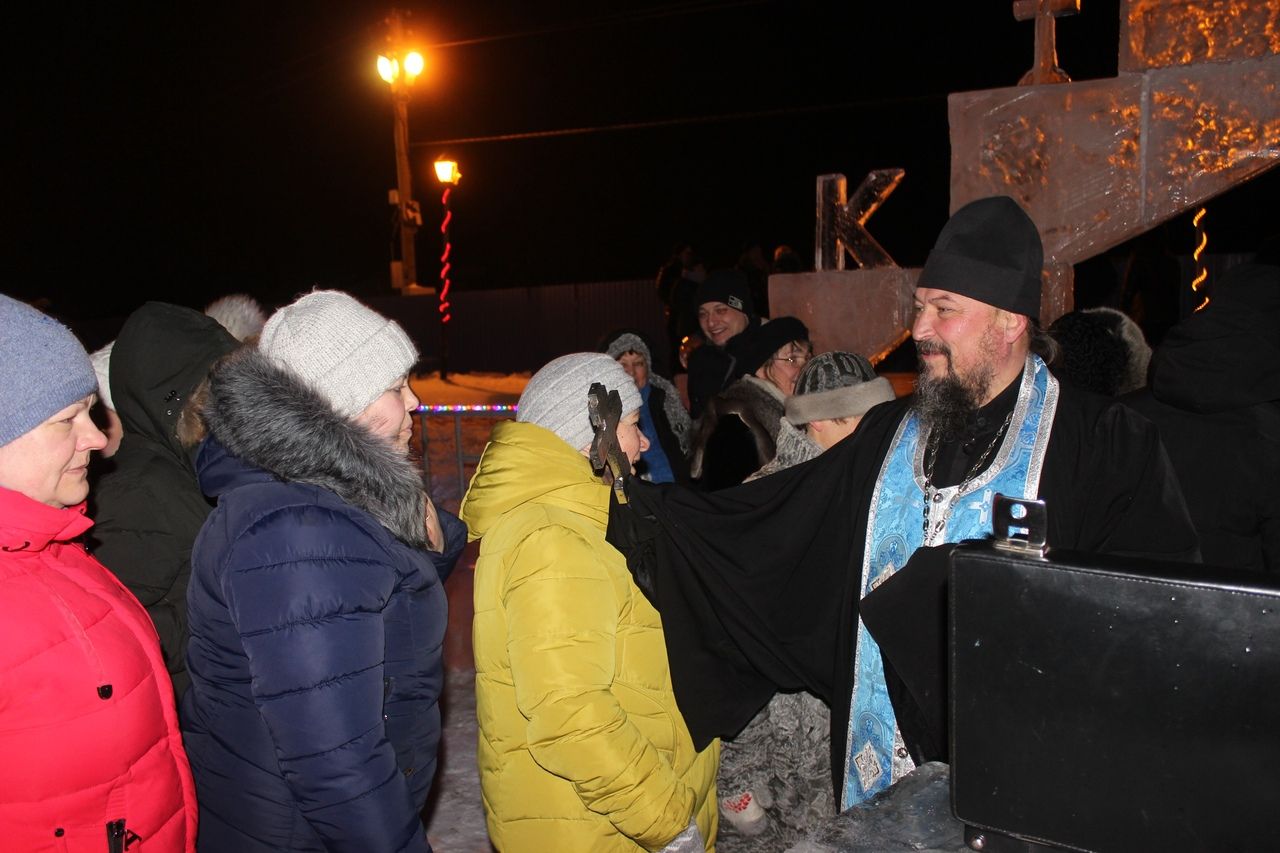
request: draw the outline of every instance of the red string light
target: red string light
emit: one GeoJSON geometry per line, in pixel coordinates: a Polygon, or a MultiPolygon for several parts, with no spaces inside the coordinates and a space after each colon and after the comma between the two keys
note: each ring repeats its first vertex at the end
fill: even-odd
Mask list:
{"type": "Polygon", "coordinates": [[[449,277],[451,266],[449,259],[451,252],[451,244],[449,238],[449,227],[452,217],[452,213],[448,205],[452,187],[448,186],[444,190],[442,196],[442,205],[444,209],[444,215],[440,229],[443,238],[444,248],[440,260],[442,265],[439,276],[441,284],[439,290],[438,297],[439,301],[438,310],[441,315],[442,324],[450,322],[451,318],[448,296],[451,284],[449,277]]]}

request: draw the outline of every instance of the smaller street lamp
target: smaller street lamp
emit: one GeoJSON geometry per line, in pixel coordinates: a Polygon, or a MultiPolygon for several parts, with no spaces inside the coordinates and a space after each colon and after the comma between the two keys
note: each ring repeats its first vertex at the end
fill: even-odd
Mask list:
{"type": "Polygon", "coordinates": [[[458,183],[462,176],[455,161],[440,159],[433,164],[437,178],[445,186],[441,200],[443,211],[441,230],[443,246],[441,258],[440,285],[438,292],[438,310],[440,318],[440,373],[442,381],[447,379],[448,339],[447,335],[448,325],[451,319],[449,296],[451,285],[449,276],[451,268],[450,256],[451,252],[450,227],[452,216],[450,205],[450,197],[453,189],[458,183]]]}

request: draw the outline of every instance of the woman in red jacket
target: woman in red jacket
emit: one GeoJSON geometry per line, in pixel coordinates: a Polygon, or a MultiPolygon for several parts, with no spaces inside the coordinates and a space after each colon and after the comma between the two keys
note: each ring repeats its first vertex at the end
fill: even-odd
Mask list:
{"type": "Polygon", "coordinates": [[[172,690],[151,620],[133,596],[76,541],[93,523],[85,516],[89,454],[104,447],[105,438],[88,416],[98,385],[86,352],[68,329],[30,307],[0,294],[0,570],[0,847],[17,851],[193,851],[197,817],[194,790],[179,732],[172,690]]]}

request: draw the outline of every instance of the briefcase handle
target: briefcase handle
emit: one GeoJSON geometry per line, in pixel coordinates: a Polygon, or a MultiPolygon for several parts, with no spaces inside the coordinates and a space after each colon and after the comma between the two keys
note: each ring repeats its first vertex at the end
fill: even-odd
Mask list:
{"type": "Polygon", "coordinates": [[[999,549],[1014,552],[1024,556],[1042,558],[1047,554],[1047,510],[1045,501],[1011,497],[998,493],[993,497],[992,516],[994,546],[999,549]]]}

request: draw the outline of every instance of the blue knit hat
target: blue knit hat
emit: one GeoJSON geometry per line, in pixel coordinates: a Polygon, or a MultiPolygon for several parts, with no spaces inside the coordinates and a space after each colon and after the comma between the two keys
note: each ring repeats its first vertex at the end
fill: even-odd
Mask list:
{"type": "Polygon", "coordinates": [[[98,390],[97,378],[85,349],[71,331],[60,323],[28,305],[0,293],[0,401],[0,447],[5,445],[27,433],[64,408],[98,390]]]}

